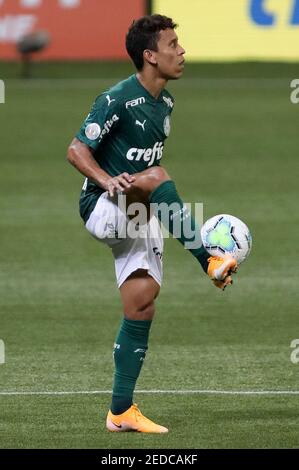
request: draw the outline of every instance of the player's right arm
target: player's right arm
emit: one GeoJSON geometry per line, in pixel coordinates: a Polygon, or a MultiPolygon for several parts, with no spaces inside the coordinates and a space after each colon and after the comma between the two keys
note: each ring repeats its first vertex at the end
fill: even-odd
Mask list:
{"type": "Polygon", "coordinates": [[[80,172],[91,181],[98,185],[106,191],[109,191],[110,196],[113,196],[117,190],[122,191],[130,189],[131,184],[136,179],[127,173],[123,173],[114,177],[112,177],[102,169],[94,157],[94,152],[99,149],[103,141],[108,137],[113,138],[113,132],[116,130],[120,120],[121,110],[118,97],[113,97],[111,95],[103,94],[96,98],[91,110],[80,129],[75,138],[71,143],[68,149],[67,156],[68,161],[80,172]],[[109,133],[105,128],[109,122],[109,133]]]}
{"type": "Polygon", "coordinates": [[[115,177],[112,177],[102,169],[93,156],[93,149],[86,144],[82,142],[77,138],[74,138],[69,147],[67,153],[67,159],[77,170],[90,180],[105,190],[105,191],[109,191],[110,196],[113,196],[117,190],[122,191],[131,189],[131,184],[135,181],[135,177],[127,173],[123,173],[115,177]]]}

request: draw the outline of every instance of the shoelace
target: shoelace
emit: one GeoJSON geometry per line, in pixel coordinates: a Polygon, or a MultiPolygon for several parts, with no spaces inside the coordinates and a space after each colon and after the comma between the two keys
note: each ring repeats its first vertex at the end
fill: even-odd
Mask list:
{"type": "Polygon", "coordinates": [[[134,411],[134,415],[137,422],[138,420],[138,419],[141,415],[142,417],[142,414],[137,405],[138,404],[133,404],[132,407],[134,411]]]}

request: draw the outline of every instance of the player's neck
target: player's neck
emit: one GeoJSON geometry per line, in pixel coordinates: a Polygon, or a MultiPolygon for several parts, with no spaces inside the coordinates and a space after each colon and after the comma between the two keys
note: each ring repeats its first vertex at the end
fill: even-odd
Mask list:
{"type": "Polygon", "coordinates": [[[167,81],[166,79],[159,77],[153,76],[150,74],[146,74],[142,72],[139,72],[136,74],[137,78],[144,88],[156,99],[159,97],[163,89],[165,88],[167,81]]]}

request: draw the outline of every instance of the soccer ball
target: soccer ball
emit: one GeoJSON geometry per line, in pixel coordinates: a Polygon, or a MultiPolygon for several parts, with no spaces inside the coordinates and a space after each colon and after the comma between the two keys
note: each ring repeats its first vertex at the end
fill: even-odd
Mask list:
{"type": "Polygon", "coordinates": [[[245,223],[239,219],[231,215],[221,214],[208,219],[201,228],[201,236],[203,245],[210,255],[222,257],[226,254],[229,254],[236,259],[238,264],[242,263],[249,255],[252,245],[252,238],[249,230],[245,223]]]}

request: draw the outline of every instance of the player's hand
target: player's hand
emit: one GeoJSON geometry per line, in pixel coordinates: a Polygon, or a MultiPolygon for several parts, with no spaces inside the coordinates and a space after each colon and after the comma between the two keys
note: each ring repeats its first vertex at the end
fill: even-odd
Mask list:
{"type": "Polygon", "coordinates": [[[125,172],[115,177],[110,178],[106,181],[105,188],[109,193],[109,194],[112,198],[116,193],[117,191],[122,192],[131,188],[131,184],[135,181],[135,176],[129,174],[125,172]]]}
{"type": "Polygon", "coordinates": [[[215,286],[223,290],[229,285],[233,284],[232,274],[236,273],[238,268],[236,260],[230,256],[226,256],[222,258],[218,257],[210,257],[208,260],[209,263],[208,268],[208,275],[212,280],[215,286]]]}

